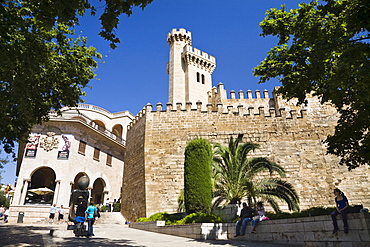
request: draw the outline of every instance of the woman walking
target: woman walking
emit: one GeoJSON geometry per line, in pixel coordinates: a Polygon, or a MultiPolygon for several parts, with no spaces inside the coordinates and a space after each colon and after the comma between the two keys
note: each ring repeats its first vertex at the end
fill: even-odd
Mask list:
{"type": "Polygon", "coordinates": [[[93,204],[93,202],[90,202],[90,206],[89,207],[88,206],[86,210],[88,225],[88,237],[94,236],[93,231],[93,226],[95,219],[94,215],[96,210],[96,208],[93,204]]]}

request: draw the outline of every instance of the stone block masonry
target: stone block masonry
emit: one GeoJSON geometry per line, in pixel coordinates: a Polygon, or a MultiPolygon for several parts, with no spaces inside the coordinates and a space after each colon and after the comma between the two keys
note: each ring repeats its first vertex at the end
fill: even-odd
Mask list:
{"type": "MultiPolygon", "coordinates": [[[[324,141],[329,134],[333,134],[338,118],[338,113],[331,103],[321,104],[320,99],[310,94],[306,95],[307,105],[297,105],[297,99],[286,100],[274,92],[270,96],[267,90],[255,92],[255,99],[251,90],[235,92],[231,90],[229,99],[223,83],[219,83],[216,87],[212,87],[212,74],[216,66],[216,58],[192,47],[192,33],[181,28],[171,30],[167,37],[170,50],[167,72],[169,76],[169,95],[165,110],[160,102],[154,111],[152,105],[147,105],[128,126],[122,194],[122,213],[131,223],[139,217],[147,217],[157,212],[175,213],[178,207],[178,197],[184,186],[184,150],[190,140],[201,137],[213,143],[227,144],[231,136],[244,135],[244,142],[258,143],[261,147],[250,155],[256,157],[265,157],[281,165],[287,172],[286,180],[293,184],[299,196],[301,209],[317,206],[334,206],[332,190],[337,187],[345,192],[351,204],[362,204],[366,207],[370,207],[369,165],[348,172],[346,167],[338,167],[338,158],[327,154],[324,141]]],[[[286,209],[283,204],[281,209],[286,209]]]]}
{"type": "MultiPolygon", "coordinates": [[[[125,164],[122,200],[123,215],[131,222],[140,217],[147,217],[157,212],[175,213],[178,206],[177,200],[184,183],[183,175],[184,152],[186,145],[190,140],[201,137],[215,143],[227,144],[231,135],[235,137],[239,134],[244,134],[243,142],[255,142],[261,147],[250,155],[257,157],[265,157],[281,165],[287,172],[286,180],[294,185],[299,195],[301,209],[317,206],[334,206],[332,191],[336,186],[344,191],[352,204],[362,204],[366,207],[370,206],[369,189],[369,182],[365,180],[369,175],[369,167],[362,167],[349,173],[346,167],[338,166],[338,158],[326,154],[326,148],[323,142],[329,133],[333,133],[337,118],[330,114],[319,114],[311,109],[298,112],[293,110],[288,112],[283,109],[265,109],[261,106],[257,111],[252,107],[221,107],[216,111],[210,107],[204,112],[199,101],[196,105],[188,106],[184,110],[180,104],[177,108],[167,105],[167,109],[163,110],[161,104],[157,104],[157,110],[153,110],[151,105],[147,105],[143,110],[128,127],[127,141],[129,144],[125,156],[125,164]]],[[[283,105],[284,102],[279,102],[273,105],[283,105]]]]}
{"type": "MultiPolygon", "coordinates": [[[[243,241],[260,242],[269,242],[277,244],[286,244],[290,246],[322,247],[327,246],[365,247],[370,245],[370,214],[358,213],[348,215],[348,219],[350,228],[349,235],[340,230],[337,234],[332,234],[331,216],[322,216],[274,220],[260,222],[257,226],[257,234],[250,234],[251,225],[247,225],[247,231],[245,235],[234,238],[235,232],[235,223],[205,223],[182,225],[171,225],[161,226],[156,222],[143,222],[130,224],[130,227],[149,231],[190,238],[204,240],[212,240],[216,239],[221,240],[230,239],[243,241]]],[[[342,230],[342,222],[338,222],[342,230]]]]}

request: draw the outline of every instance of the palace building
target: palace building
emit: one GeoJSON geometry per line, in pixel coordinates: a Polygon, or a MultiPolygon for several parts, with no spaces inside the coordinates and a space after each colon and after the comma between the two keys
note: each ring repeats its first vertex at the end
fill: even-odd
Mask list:
{"type": "Polygon", "coordinates": [[[54,113],[50,113],[50,121],[42,125],[36,125],[33,129],[28,143],[19,147],[17,170],[18,180],[10,211],[10,222],[17,220],[18,212],[24,212],[24,222],[34,222],[43,219],[48,216],[50,205],[55,204],[59,207],[63,204],[66,209],[70,204],[70,196],[73,189],[78,189],[77,182],[81,176],[87,176],[90,181],[88,188],[91,200],[98,204],[103,204],[107,198],[112,201],[121,197],[121,185],[124,166],[125,139],[127,126],[134,117],[129,111],[111,113],[99,107],[80,103],[77,108],[62,108],[62,117],[54,113]]]}
{"type": "MultiPolygon", "coordinates": [[[[213,86],[212,74],[216,67],[216,58],[192,46],[192,33],[184,29],[174,29],[166,36],[170,49],[167,70],[169,77],[169,88],[168,103],[147,104],[135,117],[129,111],[111,113],[99,107],[83,104],[74,109],[66,108],[62,110],[62,116],[51,113],[50,121],[34,127],[28,144],[19,147],[19,157],[17,170],[18,180],[11,210],[11,216],[16,216],[20,212],[33,212],[44,208],[43,218],[51,203],[69,205],[70,192],[76,188],[76,183],[81,176],[87,176],[90,180],[89,188],[91,199],[96,203],[102,203],[107,198],[120,199],[122,215],[129,221],[133,221],[140,217],[147,217],[158,212],[175,213],[178,207],[178,198],[184,186],[184,151],[188,142],[199,137],[209,140],[212,144],[217,143],[226,145],[231,137],[243,133],[243,141],[258,143],[261,147],[250,155],[257,157],[265,157],[281,165],[287,172],[286,180],[293,184],[300,198],[300,208],[304,209],[315,206],[333,206],[332,190],[337,187],[346,192],[351,204],[362,204],[366,207],[370,207],[370,183],[368,179],[370,173],[368,165],[349,171],[338,163],[338,157],[327,155],[324,141],[328,135],[333,133],[338,119],[338,113],[330,103],[321,104],[317,97],[307,95],[308,104],[304,106],[296,106],[297,100],[288,101],[273,92],[244,90],[227,92],[223,83],[213,86]],[[51,190],[44,195],[37,195],[31,190],[44,187],[51,190]]],[[[36,216],[27,220],[32,223],[36,220],[36,216]]]]}

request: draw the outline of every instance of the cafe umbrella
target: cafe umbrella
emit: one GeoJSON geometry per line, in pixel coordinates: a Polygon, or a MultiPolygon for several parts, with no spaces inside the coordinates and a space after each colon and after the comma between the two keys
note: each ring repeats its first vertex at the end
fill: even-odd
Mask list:
{"type": "Polygon", "coordinates": [[[53,194],[54,192],[54,191],[46,187],[42,187],[44,188],[37,188],[28,190],[28,192],[31,192],[38,195],[44,195],[53,194]]]}

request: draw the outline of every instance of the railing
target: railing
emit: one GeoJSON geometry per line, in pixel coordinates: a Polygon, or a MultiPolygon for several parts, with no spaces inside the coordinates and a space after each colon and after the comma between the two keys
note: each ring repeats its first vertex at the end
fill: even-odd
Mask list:
{"type": "MultiPolygon", "coordinates": [[[[66,119],[73,119],[78,120],[82,122],[84,122],[82,119],[86,120],[85,123],[86,123],[95,129],[102,134],[103,134],[116,141],[124,145],[125,145],[125,140],[122,138],[116,135],[115,134],[104,127],[100,125],[99,125],[91,119],[85,115],[81,113],[78,112],[78,110],[76,110],[77,111],[76,113],[72,113],[64,112],[62,116],[60,117],[56,117],[56,119],[61,119],[59,118],[66,119]]],[[[90,106],[88,105],[82,105],[85,106],[90,106]]],[[[81,107],[80,104],[79,107],[81,107]]]]}

